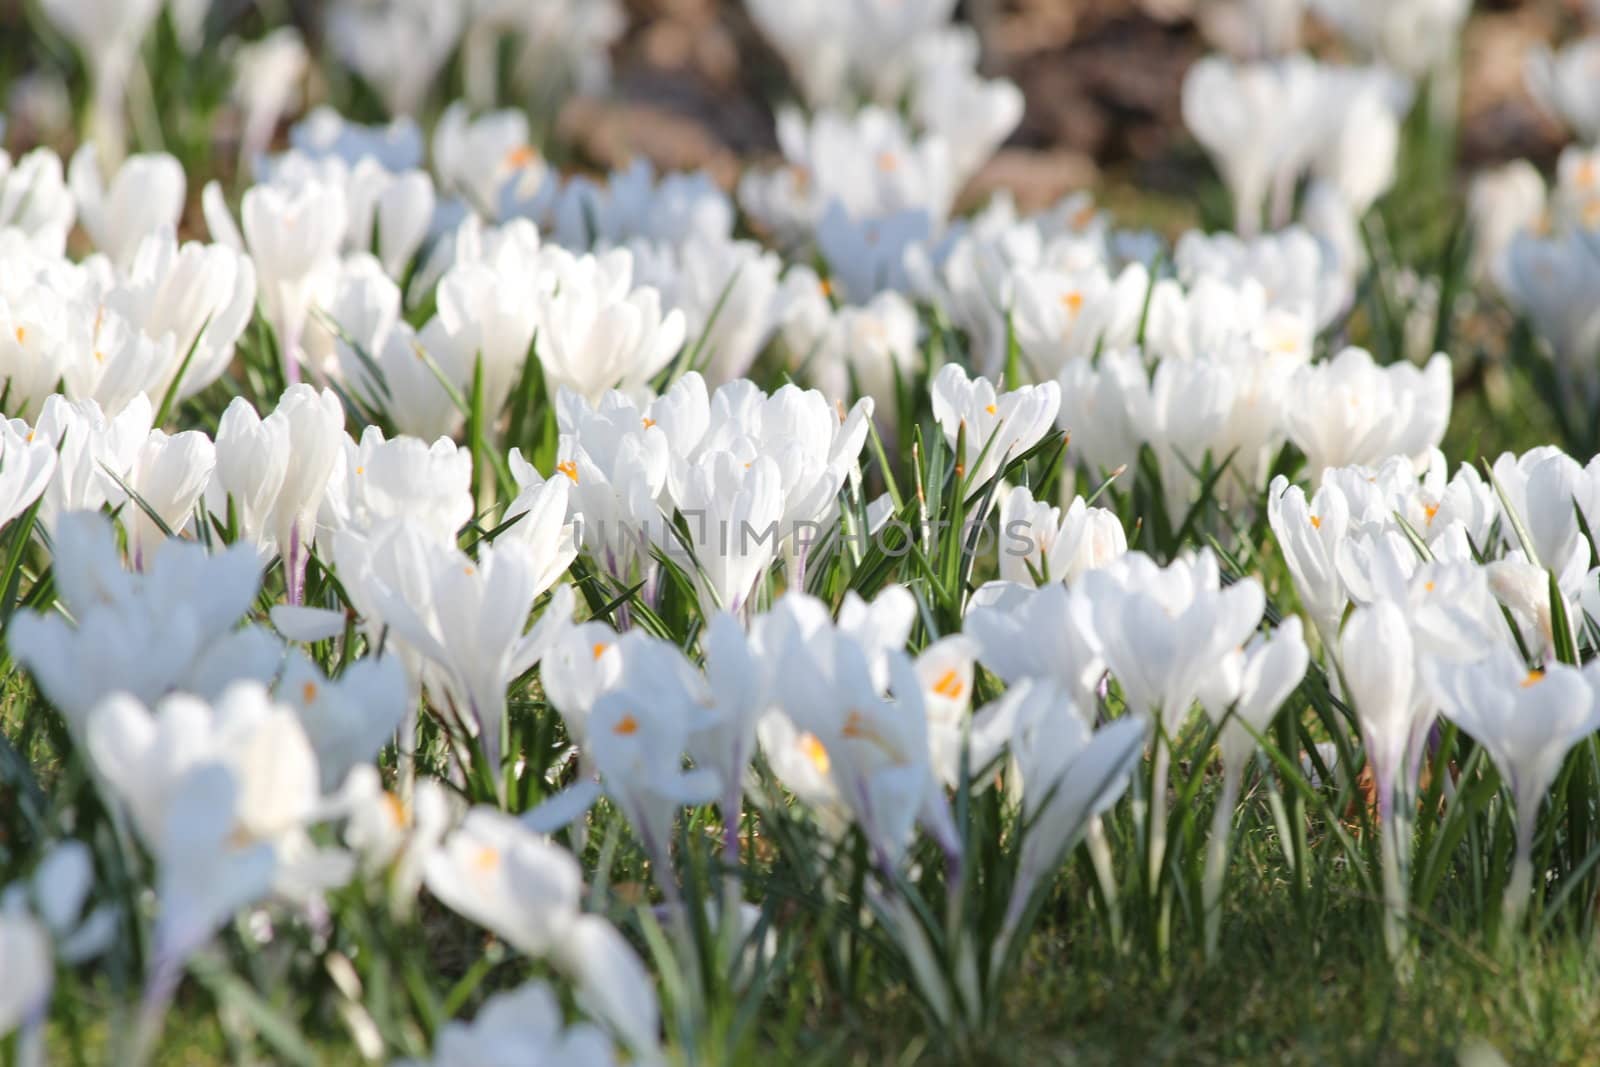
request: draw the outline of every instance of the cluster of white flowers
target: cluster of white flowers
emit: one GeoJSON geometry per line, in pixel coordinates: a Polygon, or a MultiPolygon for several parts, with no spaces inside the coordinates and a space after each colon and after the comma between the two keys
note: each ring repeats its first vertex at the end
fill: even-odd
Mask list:
{"type": "MultiPolygon", "coordinates": [[[[1310,671],[1352,714],[1382,816],[1389,915],[1400,916],[1421,761],[1440,715],[1477,740],[1509,786],[1518,820],[1508,909],[1527,903],[1539,809],[1571,747],[1600,728],[1600,597],[1600,468],[1550,446],[1450,473],[1442,450],[1457,384],[1445,353],[1386,363],[1345,338],[1369,264],[1361,226],[1391,186],[1417,79],[1445,80],[1464,5],[1446,0],[1315,4],[1367,66],[1336,66],[1297,52],[1299,3],[1239,0],[1210,27],[1235,55],[1197,61],[1183,82],[1182,115],[1234,199],[1234,230],[1164,236],[1120,228],[1082,192],[1029,216],[1005,197],[958,219],[959,194],[1022,120],[1021,90],[979,74],[980,41],[947,0],[748,1],[807,104],[777,114],[781,166],[753,165],[730,196],[708,173],[660,173],[641,160],[601,178],[563,174],[539,148],[526,110],[497,107],[502,83],[600,85],[624,18],[612,0],[342,0],[327,6],[327,44],[396,117],[366,126],[319,105],[268,151],[311,57],[292,29],[238,49],[241,195],[157,152],[122,157],[116,124],[158,4],[50,0],[40,7],[86,55],[105,138],[72,154],[0,155],[0,593],[5,652],[60,724],[152,891],[148,917],[99,892],[88,840],[58,842],[0,895],[0,1032],[37,1060],[55,979],[148,919],[144,1023],[160,1019],[187,967],[236,916],[258,909],[325,921],[331,895],[378,884],[394,917],[412,917],[421,891],[541,966],[539,979],[489,998],[470,1024],[437,1019],[432,1062],[658,1063],[669,1028],[651,971],[578,857],[598,804],[632,828],[675,930],[712,901],[685,900],[677,869],[689,810],[719,818],[727,873],[743,870],[749,819],[803,819],[834,855],[860,844],[865,899],[939,1022],[976,1017],[1068,850],[1084,840],[1113,914],[1116,882],[1104,821],[1134,780],[1144,885],[1162,883],[1176,740],[1209,723],[1223,772],[1204,877],[1205,938],[1214,949],[1233,812],[1251,762],[1310,671]],[[962,808],[992,788],[1018,822],[992,943],[931,946],[904,876],[942,854],[955,915],[971,843],[962,808]],[[458,55],[466,85],[427,135],[416,118],[437,75],[458,55]],[[519,731],[532,715],[562,754],[546,766],[519,731]],[[211,241],[178,239],[195,192],[211,241]]],[[[1477,281],[1519,307],[1600,411],[1600,51],[1593,40],[1529,59],[1529,85],[1583,143],[1563,152],[1552,188],[1525,162],[1477,179],[1470,195],[1477,281]]],[[[208,4],[172,0],[171,21],[183,49],[206,43],[208,4]]],[[[752,929],[735,887],[717,918],[752,929]]]]}

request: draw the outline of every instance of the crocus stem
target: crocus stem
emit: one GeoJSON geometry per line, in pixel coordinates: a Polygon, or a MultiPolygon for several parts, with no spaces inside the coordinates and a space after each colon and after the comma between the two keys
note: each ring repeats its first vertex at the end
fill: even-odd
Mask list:
{"type": "Polygon", "coordinates": [[[1294,206],[1295,172],[1286,170],[1278,175],[1274,181],[1272,189],[1272,197],[1270,209],[1271,223],[1274,229],[1281,229],[1287,226],[1292,219],[1294,206]]]}
{"type": "Polygon", "coordinates": [[[1381,843],[1384,905],[1384,941],[1393,966],[1403,981],[1410,972],[1405,924],[1408,905],[1408,876],[1411,821],[1406,806],[1409,800],[1393,793],[1382,817],[1382,839],[1381,843]]]}
{"type": "Polygon", "coordinates": [[[740,864],[740,831],[742,790],[736,787],[730,790],[723,798],[722,805],[724,824],[724,839],[723,846],[724,860],[731,872],[737,870],[740,864]]]}
{"type": "Polygon", "coordinates": [[[1504,893],[1502,919],[1499,935],[1499,942],[1502,949],[1508,946],[1516,937],[1526,910],[1533,883],[1532,847],[1537,821],[1537,802],[1519,806],[1517,822],[1515,855],[1511,876],[1504,893]]]}
{"type": "Polygon", "coordinates": [[[1208,845],[1203,887],[1203,904],[1205,912],[1205,950],[1208,959],[1215,959],[1220,937],[1221,897],[1227,871],[1232,819],[1238,796],[1240,773],[1238,768],[1225,764],[1221,788],[1217,797],[1208,845]]]}
{"type": "Polygon", "coordinates": [[[285,377],[286,386],[296,385],[300,380],[299,355],[299,340],[298,331],[289,331],[283,323],[279,323],[276,332],[280,345],[285,377]]]}
{"type": "Polygon", "coordinates": [[[163,1030],[165,1018],[178,985],[182,969],[171,957],[157,961],[151,969],[141,1003],[135,1034],[133,1053],[130,1062],[136,1067],[141,1067],[149,1061],[163,1030]]]}
{"type": "Polygon", "coordinates": [[[37,1018],[30,1021],[23,1027],[18,1036],[16,1050],[16,1067],[43,1067],[46,1061],[44,1053],[45,1041],[45,1027],[43,1018],[37,1018]]]}
{"type": "Polygon", "coordinates": [[[1089,821],[1086,834],[1087,847],[1102,894],[1106,902],[1108,924],[1113,944],[1122,946],[1122,929],[1118,888],[1111,849],[1101,818],[1097,816],[1089,821]]]}
{"type": "Polygon", "coordinates": [[[100,69],[94,72],[91,94],[90,130],[102,166],[115,169],[126,155],[126,129],[122,110],[125,99],[130,64],[119,59],[106,61],[100,69]]]}
{"type": "Polygon", "coordinates": [[[1159,736],[1155,740],[1150,795],[1148,799],[1148,841],[1149,845],[1148,888],[1152,894],[1158,883],[1165,852],[1167,812],[1166,797],[1169,774],[1170,752],[1159,736]]]}

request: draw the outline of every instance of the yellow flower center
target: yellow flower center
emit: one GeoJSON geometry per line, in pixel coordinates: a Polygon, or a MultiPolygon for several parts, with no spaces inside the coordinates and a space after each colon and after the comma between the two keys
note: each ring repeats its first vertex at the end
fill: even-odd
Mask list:
{"type": "Polygon", "coordinates": [[[609,647],[609,644],[605,642],[595,642],[592,647],[592,656],[594,660],[599,660],[609,647]]]}
{"type": "Polygon", "coordinates": [[[1545,673],[1542,669],[1534,669],[1529,671],[1520,684],[1522,688],[1530,688],[1538,684],[1544,679],[1545,673]]]}
{"type": "Polygon", "coordinates": [[[625,714],[613,728],[613,733],[619,736],[631,736],[637,733],[639,726],[637,719],[632,714],[625,714]]]}
{"type": "Polygon", "coordinates": [[[302,703],[309,705],[315,702],[319,693],[318,685],[313,681],[308,680],[303,685],[301,691],[302,703]]]}
{"type": "Polygon", "coordinates": [[[397,828],[402,828],[409,823],[409,816],[405,806],[393,792],[384,791],[383,798],[385,809],[390,818],[397,828]]]}
{"type": "Polygon", "coordinates": [[[933,687],[933,692],[952,700],[958,699],[964,691],[964,684],[961,679],[958,671],[952,668],[946,671],[938,680],[933,687]]]}
{"type": "Polygon", "coordinates": [[[825,747],[817,737],[810,733],[803,733],[799,738],[797,743],[802,754],[820,774],[828,775],[831,765],[831,760],[825,747]]]}
{"type": "Polygon", "coordinates": [[[539,151],[530,145],[524,144],[512,149],[504,158],[504,165],[509,169],[521,169],[536,161],[539,157],[539,151]]]}
{"type": "Polygon", "coordinates": [[[567,460],[557,464],[557,471],[567,476],[573,484],[577,484],[579,480],[577,467],[575,461],[571,460],[567,460]]]}

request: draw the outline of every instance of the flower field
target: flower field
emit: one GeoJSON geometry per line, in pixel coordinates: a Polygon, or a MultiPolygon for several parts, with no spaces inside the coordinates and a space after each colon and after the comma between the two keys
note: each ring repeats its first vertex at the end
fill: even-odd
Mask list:
{"type": "Polygon", "coordinates": [[[1160,7],[1165,33],[1196,43],[1170,85],[1178,185],[1149,196],[1139,167],[1114,163],[1043,198],[1006,182],[1037,132],[1049,81],[1004,77],[994,57],[1051,5],[1008,0],[742,0],[698,5],[745,36],[643,37],[644,0],[36,0],[0,7],[0,718],[0,1063],[742,1064],[747,1063],[1600,1063],[1600,34],[1563,9],[1514,60],[1514,91],[1549,145],[1485,160],[1477,87],[1506,74],[1476,46],[1466,0],[1212,0],[1160,7]],[[767,117],[767,144],[686,167],[593,147],[631,76],[619,57],[672,44],[703,59],[748,50],[745,106],[767,117]]]}

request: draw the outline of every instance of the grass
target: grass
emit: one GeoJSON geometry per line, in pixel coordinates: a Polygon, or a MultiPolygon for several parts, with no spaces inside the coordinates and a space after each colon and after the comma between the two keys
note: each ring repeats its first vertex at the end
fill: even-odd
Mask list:
{"type": "MultiPolygon", "coordinates": [[[[1583,1063],[1600,1041],[1600,960],[1590,947],[1565,938],[1532,945],[1512,960],[1493,962],[1480,946],[1440,930],[1424,931],[1419,965],[1409,983],[1397,981],[1369,918],[1370,904],[1351,898],[1334,907],[1306,937],[1297,929],[1281,866],[1247,872],[1235,866],[1218,965],[1179,952],[1162,968],[1138,954],[1118,953],[1103,935],[1103,924],[1060,894],[1058,913],[1038,929],[1005,1006],[1006,1022],[976,1057],[954,1057],[937,1045],[908,996],[888,991],[854,1004],[796,993],[799,1017],[793,1035],[766,1034],[756,1045],[761,1063],[868,1066],[896,1063],[1082,1064],[1090,1067],[1126,1064],[1454,1064],[1463,1052],[1487,1043],[1512,1063],[1583,1063]]],[[[170,1020],[158,1065],[198,1065],[240,1062],[210,997],[192,984],[170,1020]]],[[[92,1016],[59,1021],[51,1032],[52,1063],[105,1063],[106,1022],[92,1016]]],[[[322,1063],[354,1062],[358,1053],[346,1035],[332,1029],[306,1034],[322,1063]]],[[[61,998],[92,1006],[93,994],[61,998]]]]}

